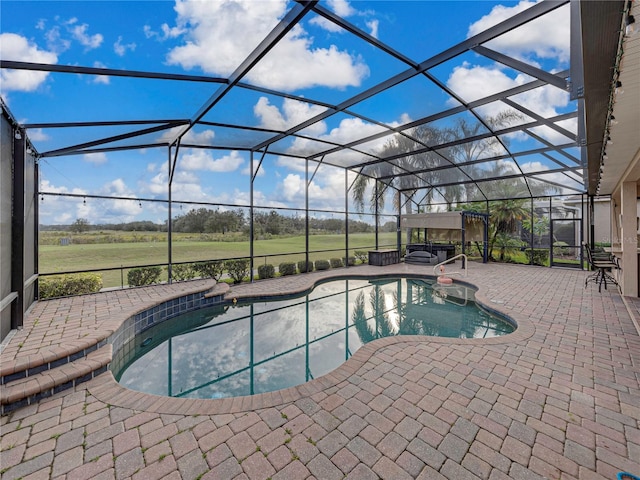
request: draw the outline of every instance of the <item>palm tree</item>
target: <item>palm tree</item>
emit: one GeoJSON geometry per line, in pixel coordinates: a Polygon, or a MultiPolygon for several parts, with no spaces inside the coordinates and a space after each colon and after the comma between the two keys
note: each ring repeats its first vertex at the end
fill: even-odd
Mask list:
{"type": "MultiPolygon", "coordinates": [[[[398,134],[390,138],[383,148],[380,157],[385,158],[393,158],[393,162],[383,161],[365,166],[358,175],[352,189],[352,197],[358,211],[364,211],[366,190],[371,181],[375,181],[375,187],[371,191],[369,205],[371,212],[382,210],[384,206],[384,195],[380,193],[391,187],[401,192],[401,196],[394,196],[394,206],[398,211],[403,203],[405,207],[405,213],[413,213],[414,198],[418,190],[442,183],[455,183],[455,179],[451,178],[451,169],[440,170],[436,169],[446,162],[440,153],[430,150],[414,153],[426,146],[444,144],[449,138],[449,132],[427,125],[422,125],[410,131],[408,135],[398,134]],[[417,171],[422,172],[418,174],[410,174],[417,171]],[[379,178],[385,181],[375,180],[379,178]]],[[[430,188],[425,198],[429,204],[437,190],[430,188]]]]}
{"type": "Polygon", "coordinates": [[[489,255],[492,260],[493,258],[492,252],[497,240],[500,240],[501,247],[499,260],[503,262],[504,258],[505,248],[511,244],[510,240],[514,237],[516,230],[520,223],[529,220],[530,216],[530,211],[525,208],[526,199],[507,199],[491,201],[489,205],[490,217],[489,228],[490,226],[489,249],[489,255]]]}
{"type": "Polygon", "coordinates": [[[386,305],[384,291],[381,286],[375,285],[369,293],[369,300],[373,314],[373,318],[375,321],[375,328],[370,325],[366,314],[364,293],[360,292],[356,298],[354,308],[352,315],[352,322],[360,339],[363,343],[367,343],[373,340],[384,337],[395,335],[393,326],[390,321],[388,313],[386,311],[386,305]]]}
{"type": "Polygon", "coordinates": [[[379,178],[391,179],[387,183],[378,181],[378,188],[372,190],[369,204],[372,212],[384,206],[384,197],[378,193],[390,186],[402,191],[404,197],[405,213],[412,213],[413,198],[418,190],[429,188],[424,199],[428,205],[438,193],[450,206],[461,201],[466,201],[470,198],[475,187],[474,183],[456,184],[477,177],[468,173],[477,171],[473,165],[466,165],[464,171],[454,166],[459,163],[468,163],[489,155],[488,152],[500,153],[504,152],[503,143],[496,136],[473,141],[459,143],[455,141],[476,137],[487,131],[485,125],[494,130],[512,124],[517,120],[522,119],[522,115],[513,110],[507,110],[493,117],[488,117],[482,122],[472,123],[465,118],[458,118],[452,128],[440,129],[430,125],[422,125],[403,134],[394,135],[385,145],[379,156],[383,158],[394,158],[393,162],[381,162],[367,166],[360,172],[353,186],[352,196],[358,210],[364,211],[366,189],[372,179],[379,178]],[[437,150],[430,150],[413,153],[426,148],[449,144],[453,145],[437,150]],[[447,186],[438,188],[441,183],[447,186]],[[412,172],[421,172],[416,174],[406,174],[412,172]]]}
{"type": "MultiPolygon", "coordinates": [[[[465,117],[456,118],[455,126],[448,132],[452,139],[461,140],[478,137],[487,131],[487,127],[493,131],[510,126],[524,119],[523,115],[511,109],[500,112],[494,116],[488,116],[481,121],[471,122],[465,117]]],[[[450,149],[452,157],[456,164],[468,164],[480,159],[493,157],[503,154],[508,146],[508,138],[499,139],[496,135],[477,140],[455,144],[450,149]]],[[[469,177],[476,179],[483,178],[489,178],[496,173],[500,176],[500,172],[492,172],[491,169],[483,171],[479,165],[471,164],[464,167],[469,177]]],[[[478,188],[476,183],[465,183],[464,188],[464,195],[463,202],[468,202],[473,199],[478,188]]],[[[459,197],[463,196],[461,191],[459,197]]]]}
{"type": "MultiPolygon", "coordinates": [[[[363,212],[367,187],[372,180],[382,177],[385,181],[376,180],[377,188],[373,188],[369,204],[372,211],[384,207],[384,196],[379,193],[387,188],[392,187],[402,192],[402,199],[397,195],[393,201],[405,204],[405,213],[413,213],[414,197],[418,191],[428,189],[424,199],[425,203],[430,204],[437,193],[446,201],[449,210],[461,202],[473,200],[479,192],[483,198],[502,198],[522,200],[502,200],[489,202],[489,213],[491,214],[489,252],[500,234],[514,234],[517,222],[530,218],[523,199],[556,192],[557,188],[540,182],[527,182],[524,177],[512,175],[521,173],[513,163],[494,161],[474,164],[475,161],[505,154],[508,139],[492,136],[464,142],[464,139],[482,137],[487,130],[496,131],[522,120],[524,116],[515,110],[509,109],[491,117],[484,117],[482,121],[472,122],[463,117],[458,118],[453,127],[442,130],[429,125],[422,125],[404,135],[395,135],[385,145],[380,156],[384,158],[394,158],[393,163],[385,161],[367,166],[360,172],[353,185],[352,196],[358,209],[363,212]],[[426,146],[448,145],[438,150],[430,150],[415,154],[426,146]],[[468,180],[496,179],[496,183],[484,181],[482,190],[478,187],[478,183],[468,180]],[[464,163],[464,170],[455,166],[464,163]],[[452,167],[443,169],[449,162],[452,167]]],[[[410,242],[411,230],[406,241],[410,242]]]]}

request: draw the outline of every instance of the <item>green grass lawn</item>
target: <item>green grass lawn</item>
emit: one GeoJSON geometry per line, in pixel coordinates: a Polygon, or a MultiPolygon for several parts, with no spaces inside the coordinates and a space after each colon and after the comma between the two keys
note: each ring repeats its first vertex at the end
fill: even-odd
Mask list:
{"type": "MultiPolygon", "coordinates": [[[[120,286],[124,278],[125,285],[127,280],[127,267],[152,264],[167,264],[169,255],[167,242],[151,241],[149,242],[72,244],[66,246],[54,245],[41,245],[39,263],[40,273],[57,273],[84,270],[96,270],[104,268],[118,268],[118,270],[101,272],[104,287],[120,286]]],[[[172,249],[172,262],[179,262],[246,257],[250,255],[250,245],[248,241],[231,242],[180,240],[180,236],[176,236],[172,249]]],[[[256,266],[267,263],[277,266],[280,262],[303,260],[305,254],[287,255],[293,252],[305,252],[305,236],[296,236],[254,241],[254,261],[256,266]],[[263,257],[267,255],[278,255],[274,257],[263,257]]],[[[313,235],[309,237],[309,251],[328,250],[338,250],[334,252],[324,252],[310,253],[311,260],[338,258],[344,257],[345,239],[344,235],[313,235]]],[[[349,243],[350,251],[372,249],[375,244],[375,235],[371,233],[349,234],[349,243]]],[[[379,244],[384,245],[396,244],[396,232],[379,233],[379,244]]]]}

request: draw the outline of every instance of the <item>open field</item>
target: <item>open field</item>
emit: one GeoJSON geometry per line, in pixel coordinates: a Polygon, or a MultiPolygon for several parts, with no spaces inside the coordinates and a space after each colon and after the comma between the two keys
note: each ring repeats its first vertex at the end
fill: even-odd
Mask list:
{"type": "MultiPolygon", "coordinates": [[[[128,267],[153,264],[166,264],[168,260],[168,243],[160,241],[136,242],[117,242],[74,244],[71,234],[71,244],[65,246],[57,245],[40,245],[40,272],[44,274],[85,270],[97,270],[105,268],[117,268],[118,270],[99,272],[102,276],[104,287],[114,287],[126,282],[128,267]]],[[[181,262],[232,258],[249,256],[250,246],[248,241],[229,242],[184,240],[184,236],[174,237],[172,249],[172,261],[176,263],[181,262]]],[[[277,265],[284,261],[304,260],[304,254],[286,255],[290,252],[305,252],[305,236],[295,236],[254,241],[255,266],[266,263],[277,265]],[[277,255],[273,257],[264,256],[277,255]]],[[[345,239],[344,235],[314,235],[309,237],[309,249],[317,253],[310,253],[311,260],[328,259],[335,257],[344,257],[345,239]],[[317,252],[320,250],[337,250],[333,252],[317,252]]],[[[376,236],[372,233],[349,234],[349,245],[351,254],[356,250],[368,250],[374,248],[376,236]]],[[[396,239],[395,232],[379,234],[379,245],[395,245],[396,239]]]]}
{"type": "MultiPolygon", "coordinates": [[[[73,234],[64,233],[71,241],[70,245],[60,246],[59,241],[51,242],[52,234],[47,232],[47,241],[40,245],[40,272],[44,274],[89,270],[116,269],[98,272],[102,277],[104,287],[117,287],[127,284],[127,272],[131,267],[157,264],[167,265],[169,255],[165,232],[101,232],[79,234],[75,243],[73,234]]],[[[249,240],[228,241],[233,235],[217,236],[225,241],[217,241],[206,235],[178,233],[173,235],[172,258],[174,263],[247,257],[251,254],[249,240]]],[[[271,264],[277,267],[281,262],[304,260],[305,237],[301,235],[254,241],[254,266],[271,264]]],[[[341,234],[319,234],[309,236],[310,259],[314,261],[320,259],[341,258],[345,256],[345,236],[341,234]]],[[[355,250],[372,250],[375,245],[375,235],[371,233],[349,234],[349,248],[351,256],[355,250]]],[[[526,255],[518,248],[507,251],[508,261],[516,263],[529,263],[526,255]]],[[[380,232],[379,237],[379,246],[390,246],[396,243],[396,232],[380,232]]],[[[473,248],[467,254],[477,255],[477,249],[473,248]]],[[[494,248],[494,259],[499,257],[499,250],[494,248]]],[[[566,263],[579,263],[575,261],[566,263]]]]}

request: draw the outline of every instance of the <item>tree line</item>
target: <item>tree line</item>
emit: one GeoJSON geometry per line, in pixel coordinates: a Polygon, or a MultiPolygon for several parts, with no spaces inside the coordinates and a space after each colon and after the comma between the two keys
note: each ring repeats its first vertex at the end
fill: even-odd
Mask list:
{"type": "MultiPolygon", "coordinates": [[[[238,232],[249,235],[250,227],[250,219],[243,209],[228,210],[197,208],[177,216],[172,221],[172,231],[183,233],[211,233],[224,234],[232,232],[238,232]]],[[[306,220],[304,215],[286,216],[275,210],[266,212],[260,211],[254,212],[254,236],[257,238],[261,236],[294,235],[304,234],[306,230],[306,220]]],[[[66,231],[77,233],[106,230],[112,231],[139,232],[167,232],[167,222],[161,224],[150,221],[137,221],[115,224],[91,224],[86,218],[78,218],[72,224],[60,225],[40,225],[41,231],[66,231]]],[[[344,218],[323,218],[309,217],[309,233],[327,233],[344,234],[346,229],[344,218]]],[[[349,219],[348,228],[350,233],[370,233],[375,231],[375,226],[362,221],[349,219]]],[[[380,227],[380,231],[396,231],[396,223],[391,220],[380,227]]]]}

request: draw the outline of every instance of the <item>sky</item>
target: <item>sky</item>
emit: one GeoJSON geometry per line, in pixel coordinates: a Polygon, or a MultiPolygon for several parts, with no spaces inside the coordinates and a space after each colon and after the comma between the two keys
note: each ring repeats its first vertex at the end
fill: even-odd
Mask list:
{"type": "MultiPolygon", "coordinates": [[[[4,60],[227,78],[294,5],[284,0],[172,1],[1,1],[0,57],[4,60]]],[[[19,123],[116,121],[192,118],[220,86],[214,83],[172,81],[1,69],[0,96],[19,123]]],[[[162,223],[167,219],[166,205],[143,199],[167,199],[168,148],[149,148],[40,158],[41,224],[64,224],[84,217],[93,224],[151,220],[162,223]],[[115,200],[53,196],[64,193],[132,198],[115,200]]],[[[406,65],[318,16],[310,13],[242,81],[249,84],[321,102],[338,103],[407,69],[406,65]]],[[[257,206],[300,209],[305,207],[305,161],[287,155],[306,155],[319,149],[314,139],[342,143],[381,131],[380,127],[361,118],[377,118],[392,128],[457,105],[458,101],[422,78],[415,78],[351,108],[362,117],[339,113],[305,128],[305,137],[276,143],[272,148],[280,154],[266,154],[255,176],[254,201],[257,206]]],[[[455,1],[437,0],[361,1],[331,0],[320,4],[415,62],[421,62],[532,5],[534,1],[455,1]]],[[[250,204],[250,155],[241,148],[269,135],[201,124],[191,129],[182,142],[204,146],[233,145],[235,149],[180,148],[173,184],[174,215],[195,207],[182,201],[216,203],[223,209],[250,204]]],[[[231,92],[202,118],[207,121],[283,131],[326,110],[323,105],[245,89],[231,92]]],[[[550,72],[569,69],[569,11],[566,5],[534,23],[490,42],[488,47],[550,72]]],[[[466,102],[530,81],[528,77],[473,53],[466,53],[433,68],[429,72],[466,102]]],[[[26,132],[39,154],[149,126],[111,126],[64,128],[31,128],[26,132]]],[[[322,164],[310,182],[310,207],[323,217],[326,210],[343,210],[345,205],[345,174],[343,169],[322,164]]],[[[513,98],[542,117],[576,110],[566,91],[548,86],[513,98]]],[[[177,127],[108,145],[121,146],[138,142],[151,145],[174,139],[182,131],[177,127]]],[[[521,157],[523,171],[541,171],[558,167],[546,157],[521,157]]],[[[537,147],[541,144],[517,135],[507,139],[516,152],[537,147]]],[[[536,132],[554,144],[567,143],[567,138],[552,130],[536,132]]],[[[374,155],[381,150],[384,139],[361,147],[374,155]]],[[[490,104],[479,115],[495,115],[498,106],[490,104]]],[[[561,126],[575,133],[575,121],[568,120],[561,126]]],[[[567,184],[567,178],[551,174],[552,180],[567,184]]],[[[336,161],[350,163],[347,154],[336,161]]],[[[392,202],[387,200],[387,212],[392,214],[392,202]]]]}

